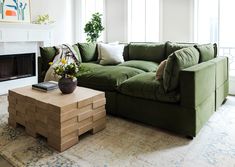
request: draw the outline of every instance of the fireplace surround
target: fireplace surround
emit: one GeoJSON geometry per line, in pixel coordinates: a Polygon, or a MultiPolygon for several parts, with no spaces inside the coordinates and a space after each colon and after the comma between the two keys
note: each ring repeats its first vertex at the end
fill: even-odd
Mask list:
{"type": "Polygon", "coordinates": [[[23,54],[16,54],[4,55],[0,55],[0,82],[11,80],[36,76],[36,54],[34,53],[25,53],[23,54]]]}
{"type": "Polygon", "coordinates": [[[53,38],[54,24],[48,25],[25,24],[11,23],[0,23],[0,95],[8,93],[8,90],[26,86],[38,83],[38,79],[37,70],[38,72],[37,61],[38,57],[40,56],[39,47],[46,46],[50,46],[54,45],[53,38]]]}

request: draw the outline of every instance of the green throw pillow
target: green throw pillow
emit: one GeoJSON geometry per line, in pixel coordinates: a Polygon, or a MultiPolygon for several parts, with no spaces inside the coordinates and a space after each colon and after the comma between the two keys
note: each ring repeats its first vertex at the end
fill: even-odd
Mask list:
{"type": "Polygon", "coordinates": [[[167,43],[166,41],[166,57],[170,56],[171,54],[178,50],[189,47],[196,45],[193,43],[180,43],[172,42],[168,41],[167,43]]]}
{"type": "Polygon", "coordinates": [[[213,44],[214,50],[214,56],[216,59],[218,52],[217,44],[215,43],[213,44]]]}
{"type": "Polygon", "coordinates": [[[80,63],[82,63],[81,53],[80,52],[77,44],[72,45],[73,48],[76,53],[77,53],[78,57],[77,58],[80,63]]]}
{"type": "Polygon", "coordinates": [[[98,57],[98,53],[96,43],[78,43],[78,46],[81,54],[82,62],[84,62],[97,61],[98,57]]]}
{"type": "Polygon", "coordinates": [[[179,75],[181,70],[189,67],[198,64],[199,60],[199,53],[196,48],[192,47],[188,47],[190,48],[184,48],[174,52],[168,57],[167,62],[163,75],[163,82],[164,90],[167,92],[173,91],[178,88],[179,82],[179,75]]]}
{"type": "Polygon", "coordinates": [[[123,43],[125,45],[123,55],[125,61],[128,61],[129,59],[129,44],[123,43]]]}
{"type": "Polygon", "coordinates": [[[217,52],[217,48],[216,44],[212,45],[214,44],[206,44],[202,45],[197,45],[195,46],[199,52],[200,53],[200,57],[199,62],[205,62],[214,58],[215,56],[216,58],[217,52]]]}
{"type": "Polygon", "coordinates": [[[56,54],[56,50],[57,51],[55,47],[40,47],[41,61],[42,65],[41,63],[42,72],[45,71],[47,71],[49,68],[50,67],[49,62],[52,62],[56,54]]]}

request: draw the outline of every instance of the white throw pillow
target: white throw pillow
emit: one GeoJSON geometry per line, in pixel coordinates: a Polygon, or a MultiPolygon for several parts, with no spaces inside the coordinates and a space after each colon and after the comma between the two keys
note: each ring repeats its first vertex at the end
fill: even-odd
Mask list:
{"type": "Polygon", "coordinates": [[[119,41],[113,41],[115,42],[110,42],[107,44],[114,45],[118,45],[119,43],[119,41]]]}
{"type": "Polygon", "coordinates": [[[103,44],[99,44],[100,61],[100,64],[105,65],[114,65],[119,64],[123,62],[124,62],[123,54],[124,48],[125,45],[117,45],[103,44]]]}
{"type": "MultiPolygon", "coordinates": [[[[99,63],[101,59],[100,55],[101,57],[100,48],[101,43],[102,44],[106,44],[102,42],[98,42],[100,43],[97,43],[98,53],[98,61],[99,63]]],[[[117,41],[108,43],[110,45],[118,45],[119,43],[119,41],[117,41]]]]}

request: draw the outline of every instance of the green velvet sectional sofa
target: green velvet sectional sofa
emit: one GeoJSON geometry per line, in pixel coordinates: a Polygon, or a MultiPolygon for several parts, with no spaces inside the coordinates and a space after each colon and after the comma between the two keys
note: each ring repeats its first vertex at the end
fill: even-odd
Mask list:
{"type": "MultiPolygon", "coordinates": [[[[194,137],[220,105],[224,102],[228,93],[228,58],[224,57],[217,57],[217,49],[216,45],[197,45],[189,43],[179,43],[168,42],[164,43],[134,43],[126,44],[123,55],[126,62],[116,65],[101,66],[98,62],[98,53],[96,44],[77,44],[73,46],[79,54],[79,58],[82,62],[82,66],[89,70],[78,78],[78,85],[99,90],[105,91],[107,100],[106,109],[108,114],[126,118],[162,128],[180,134],[187,136],[194,137]],[[180,60],[182,54],[190,54],[198,55],[198,63],[189,67],[177,69],[175,66],[171,70],[172,76],[176,78],[175,89],[168,91],[164,88],[164,80],[156,80],[156,70],[161,62],[171,56],[172,62],[180,60]],[[185,53],[177,52],[183,48],[189,48],[185,53]],[[177,54],[172,58],[171,54],[177,54]],[[178,75],[174,74],[178,70],[178,75]]],[[[41,48],[41,58],[39,58],[39,81],[42,81],[45,74],[48,68],[48,62],[52,60],[56,52],[54,47],[41,48]]],[[[168,78],[168,81],[172,83],[172,78],[168,78]]]]}

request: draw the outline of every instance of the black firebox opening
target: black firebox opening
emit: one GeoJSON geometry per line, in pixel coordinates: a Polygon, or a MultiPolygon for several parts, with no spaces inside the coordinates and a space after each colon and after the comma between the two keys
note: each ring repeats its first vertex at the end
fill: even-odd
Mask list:
{"type": "Polygon", "coordinates": [[[35,53],[25,53],[27,54],[23,54],[5,55],[0,55],[0,82],[10,80],[29,77],[35,76],[36,72],[36,58],[35,53]]]}

